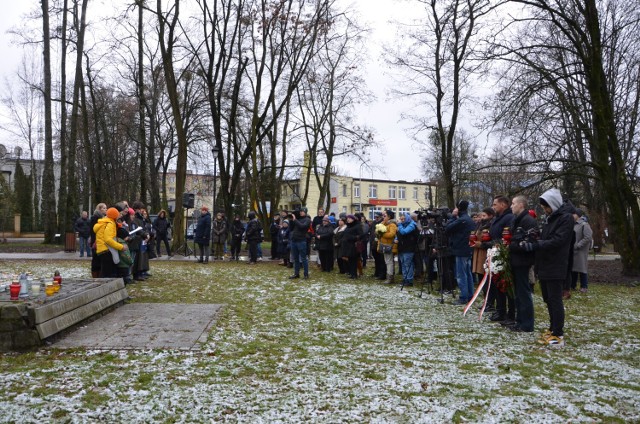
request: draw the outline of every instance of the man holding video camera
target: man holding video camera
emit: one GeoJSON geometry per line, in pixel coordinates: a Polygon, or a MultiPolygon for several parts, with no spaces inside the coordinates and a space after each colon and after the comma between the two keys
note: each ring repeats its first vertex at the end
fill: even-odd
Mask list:
{"type": "Polygon", "coordinates": [[[471,270],[471,265],[472,249],[469,245],[469,235],[475,228],[475,224],[467,212],[469,204],[467,200],[460,200],[452,213],[452,220],[445,226],[445,234],[449,236],[449,242],[452,252],[455,257],[455,275],[460,291],[460,295],[458,300],[453,304],[460,305],[464,305],[471,299],[474,293],[474,282],[471,270]]]}
{"type": "Polygon", "coordinates": [[[528,251],[535,251],[535,269],[540,283],[542,295],[547,307],[550,318],[550,325],[548,330],[544,332],[539,342],[551,348],[562,348],[565,344],[564,337],[564,329],[565,313],[562,295],[563,286],[569,270],[569,260],[574,233],[574,221],[572,213],[575,209],[570,203],[564,203],[560,190],[552,187],[540,196],[539,201],[547,217],[539,239],[535,241],[520,241],[520,246],[528,251]]]}

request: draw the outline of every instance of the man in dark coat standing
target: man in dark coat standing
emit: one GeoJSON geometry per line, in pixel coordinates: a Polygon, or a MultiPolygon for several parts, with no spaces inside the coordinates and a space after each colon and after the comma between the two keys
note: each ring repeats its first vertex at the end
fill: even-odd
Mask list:
{"type": "Polygon", "coordinates": [[[75,221],[74,228],[76,233],[79,239],[80,249],[80,257],[83,257],[86,251],[87,257],[92,257],[91,246],[89,240],[91,236],[91,232],[92,228],[88,215],[88,211],[82,211],[81,216],[75,221]]]}
{"type": "Polygon", "coordinates": [[[459,299],[454,303],[458,305],[464,305],[471,299],[474,293],[474,282],[471,270],[471,265],[472,249],[469,245],[469,235],[475,228],[475,224],[467,212],[469,204],[467,200],[461,200],[452,212],[453,218],[445,227],[445,233],[449,238],[449,243],[452,253],[455,257],[455,275],[460,291],[459,299]]]}
{"type": "Polygon", "coordinates": [[[207,206],[201,206],[201,214],[197,222],[194,235],[194,242],[198,244],[200,248],[200,258],[196,261],[199,263],[208,263],[210,254],[211,225],[211,216],[207,206]]]}
{"type": "MultiPolygon", "coordinates": [[[[502,241],[502,233],[505,227],[510,227],[513,220],[514,216],[510,207],[510,200],[504,196],[500,195],[493,198],[492,207],[496,214],[490,225],[489,232],[492,240],[488,243],[483,243],[482,247],[487,249],[502,241]]],[[[491,309],[495,301],[495,312],[490,318],[491,321],[499,322],[508,320],[515,324],[515,314],[513,300],[497,288],[495,284],[491,284],[488,293],[489,298],[487,304],[491,309]]]]}
{"type": "Polygon", "coordinates": [[[245,237],[247,241],[249,257],[248,265],[253,265],[257,264],[258,254],[258,244],[261,240],[262,236],[262,226],[255,212],[251,211],[248,215],[249,220],[245,233],[245,237]]]}
{"type": "Polygon", "coordinates": [[[561,348],[565,344],[563,331],[565,316],[562,294],[563,285],[567,277],[570,251],[574,230],[573,232],[574,221],[572,215],[574,209],[569,203],[563,203],[562,195],[558,189],[552,188],[541,195],[539,201],[544,210],[547,217],[546,223],[543,227],[539,241],[524,241],[519,244],[528,251],[535,251],[535,269],[539,279],[543,298],[547,306],[550,318],[550,328],[543,335],[539,342],[553,348],[561,348]]]}
{"type": "Polygon", "coordinates": [[[516,309],[515,324],[508,327],[515,332],[532,332],[534,328],[534,309],[530,283],[529,282],[529,271],[535,260],[535,256],[533,252],[528,252],[518,244],[522,241],[526,241],[533,240],[532,234],[537,227],[536,221],[528,212],[528,204],[527,199],[523,196],[517,196],[512,199],[511,209],[515,218],[513,220],[510,228],[512,236],[512,241],[509,247],[510,251],[510,262],[515,292],[515,305],[516,309]]]}
{"type": "Polygon", "coordinates": [[[308,278],[309,276],[307,252],[307,234],[311,225],[311,221],[307,214],[307,208],[303,207],[299,211],[299,217],[294,213],[291,217],[291,249],[294,261],[294,274],[288,278],[293,279],[300,278],[299,270],[303,266],[304,278],[308,278]]]}

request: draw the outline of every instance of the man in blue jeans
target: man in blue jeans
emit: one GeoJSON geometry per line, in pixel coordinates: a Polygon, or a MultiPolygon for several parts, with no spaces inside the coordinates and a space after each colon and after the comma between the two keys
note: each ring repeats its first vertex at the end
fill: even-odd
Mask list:
{"type": "Polygon", "coordinates": [[[303,267],[304,277],[306,280],[309,276],[307,253],[307,234],[311,225],[311,221],[307,214],[307,208],[302,207],[298,212],[291,215],[291,249],[294,261],[294,274],[288,278],[293,279],[300,278],[300,268],[303,267]]]}
{"type": "Polygon", "coordinates": [[[469,244],[469,236],[471,232],[475,230],[475,224],[468,214],[468,210],[469,202],[461,199],[452,213],[452,220],[445,226],[445,233],[449,238],[449,243],[452,253],[455,258],[455,275],[460,291],[460,295],[458,300],[453,304],[460,305],[465,305],[472,298],[474,291],[474,281],[471,269],[471,260],[473,251],[469,244]]]}

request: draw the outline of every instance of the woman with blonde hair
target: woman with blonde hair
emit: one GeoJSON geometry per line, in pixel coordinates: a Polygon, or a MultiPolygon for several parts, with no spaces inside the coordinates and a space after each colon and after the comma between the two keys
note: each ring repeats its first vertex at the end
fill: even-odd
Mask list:
{"type": "Polygon", "coordinates": [[[106,215],[107,207],[108,206],[104,203],[97,204],[94,212],[90,219],[89,226],[91,230],[90,237],[90,245],[92,253],[91,264],[91,273],[93,278],[98,278],[100,275],[100,258],[98,258],[96,251],[96,234],[93,229],[98,220],[102,218],[106,215]]]}
{"type": "Polygon", "coordinates": [[[392,210],[387,210],[382,215],[383,219],[382,222],[376,225],[376,232],[378,240],[378,251],[383,254],[387,272],[387,280],[383,283],[388,284],[393,284],[394,282],[395,267],[394,256],[397,252],[396,233],[397,235],[397,225],[395,219],[395,214],[392,210]]]}

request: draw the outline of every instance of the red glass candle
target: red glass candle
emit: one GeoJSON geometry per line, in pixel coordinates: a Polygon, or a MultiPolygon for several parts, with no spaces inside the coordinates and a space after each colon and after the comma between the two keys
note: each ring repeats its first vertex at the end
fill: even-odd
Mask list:
{"type": "Polygon", "coordinates": [[[504,227],[502,234],[502,239],[505,245],[509,245],[512,238],[512,235],[509,227],[504,227]]]}
{"type": "Polygon", "coordinates": [[[469,245],[470,247],[474,247],[476,242],[478,238],[476,233],[475,232],[471,232],[469,238],[469,245]]]}
{"type": "Polygon", "coordinates": [[[10,290],[10,300],[18,300],[21,287],[20,283],[14,282],[9,286],[10,290]]]}
{"type": "Polygon", "coordinates": [[[486,229],[482,231],[481,237],[481,241],[483,242],[487,242],[491,240],[491,237],[488,230],[486,229]]]}

